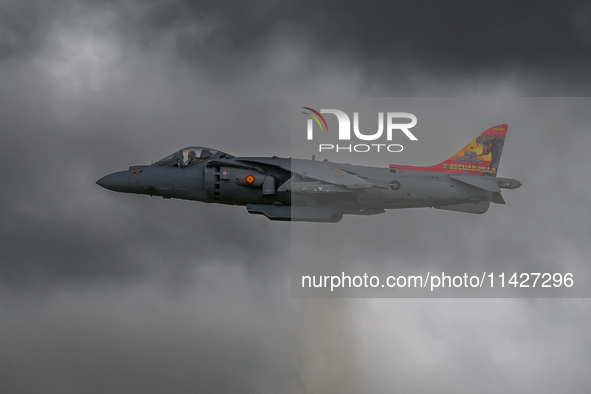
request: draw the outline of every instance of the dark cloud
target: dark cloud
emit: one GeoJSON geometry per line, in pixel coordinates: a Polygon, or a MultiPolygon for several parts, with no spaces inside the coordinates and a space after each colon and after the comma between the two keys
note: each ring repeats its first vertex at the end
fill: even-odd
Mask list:
{"type": "Polygon", "coordinates": [[[148,284],[119,286],[104,285],[76,290],[63,288],[47,300],[21,294],[16,301],[10,292],[2,292],[1,311],[4,337],[3,342],[4,355],[0,360],[3,392],[31,392],[41,390],[52,393],[68,390],[94,392],[159,392],[173,388],[178,392],[228,392],[271,393],[288,390],[290,383],[290,343],[283,340],[291,326],[290,317],[284,306],[287,300],[273,289],[261,288],[259,281],[247,279],[238,269],[212,265],[199,274],[211,278],[226,277],[224,281],[200,282],[199,286],[171,293],[168,289],[148,284]],[[268,319],[268,313],[273,313],[273,319],[268,319]]]}
{"type": "MultiPolygon", "coordinates": [[[[304,57],[311,56],[314,60],[305,63],[310,72],[319,72],[326,63],[334,70],[349,65],[358,70],[368,85],[380,84],[389,89],[404,89],[408,95],[425,88],[417,77],[442,82],[446,80],[477,85],[490,78],[520,80],[532,95],[557,95],[564,94],[585,95],[588,90],[586,67],[590,42],[588,38],[591,27],[591,9],[580,1],[535,3],[529,2],[516,4],[509,1],[491,3],[457,2],[452,5],[434,1],[398,4],[386,1],[366,3],[351,1],[278,3],[261,1],[253,3],[171,1],[141,7],[142,12],[126,12],[119,25],[127,37],[148,47],[165,48],[182,60],[208,69],[212,77],[221,80],[247,74],[261,66],[265,60],[262,54],[269,46],[286,44],[298,47],[304,57]],[[532,76],[551,79],[540,86],[532,76]]],[[[455,95],[461,90],[453,85],[437,94],[455,95]]]]}
{"type": "Polygon", "coordinates": [[[3,3],[0,13],[0,60],[7,60],[14,57],[19,58],[27,57],[38,50],[43,45],[45,37],[50,30],[53,21],[51,12],[55,2],[33,2],[7,1],[3,3]]]}
{"type": "MultiPolygon", "coordinates": [[[[318,234],[309,248],[324,251],[336,268],[345,258],[363,257],[365,263],[386,272],[394,252],[400,264],[432,263],[445,258],[466,264],[482,254],[506,263],[583,260],[588,254],[588,191],[585,157],[589,141],[585,105],[564,104],[557,112],[546,106],[544,122],[531,122],[541,108],[524,108],[525,120],[513,124],[500,171],[524,181],[524,188],[506,194],[508,204],[484,215],[487,225],[502,230],[492,237],[502,248],[480,243],[481,250],[463,243],[477,241],[481,227],[460,214],[425,210],[388,213],[374,218],[347,218],[338,225],[319,227],[270,222],[263,217],[248,215],[243,207],[220,206],[111,193],[94,184],[98,178],[131,165],[151,163],[184,146],[203,145],[240,155],[290,155],[288,122],[292,97],[353,96],[583,94],[588,91],[589,8],[583,3],[513,4],[431,3],[411,4],[336,2],[293,2],[285,3],[88,1],[84,2],[5,2],[0,17],[0,117],[2,121],[0,219],[0,319],[1,323],[0,390],[4,392],[66,391],[105,392],[276,392],[295,391],[383,392],[395,387],[428,392],[472,392],[499,382],[508,390],[557,391],[556,380],[575,393],[587,387],[589,336],[579,329],[588,325],[588,301],[329,300],[309,302],[289,299],[289,250],[293,228],[318,234]],[[343,248],[333,256],[323,243],[327,229],[341,236],[328,246],[343,248]],[[460,238],[439,234],[451,221],[463,228],[460,238]],[[563,139],[562,115],[574,119],[563,139]],[[369,220],[376,230],[362,232],[369,220]]],[[[455,149],[457,142],[438,141],[407,163],[423,164],[437,152],[455,149]]]]}

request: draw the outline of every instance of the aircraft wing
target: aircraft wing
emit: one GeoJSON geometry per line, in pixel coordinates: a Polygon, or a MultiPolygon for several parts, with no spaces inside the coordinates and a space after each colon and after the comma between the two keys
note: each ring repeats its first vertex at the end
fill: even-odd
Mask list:
{"type": "Polygon", "coordinates": [[[251,158],[247,159],[240,159],[240,161],[254,165],[258,164],[269,165],[277,167],[306,179],[323,182],[329,184],[347,188],[348,189],[360,189],[372,187],[387,187],[387,181],[371,180],[363,175],[354,173],[350,169],[344,170],[345,165],[326,161],[318,161],[298,159],[251,158]]]}
{"type": "Polygon", "coordinates": [[[272,166],[299,176],[305,180],[314,181],[318,181],[327,184],[336,186],[336,188],[323,189],[324,192],[331,191],[336,191],[341,192],[372,187],[382,188],[387,189],[391,180],[367,176],[358,172],[354,166],[326,161],[315,161],[313,160],[257,157],[255,158],[235,158],[226,160],[211,161],[207,164],[250,169],[262,172],[265,171],[260,167],[272,166]]]}
{"type": "Polygon", "coordinates": [[[349,171],[344,170],[342,164],[320,161],[312,161],[308,160],[292,159],[290,169],[292,174],[296,174],[305,179],[310,179],[338,186],[345,187],[349,189],[360,189],[372,187],[374,184],[360,176],[349,171]]]}

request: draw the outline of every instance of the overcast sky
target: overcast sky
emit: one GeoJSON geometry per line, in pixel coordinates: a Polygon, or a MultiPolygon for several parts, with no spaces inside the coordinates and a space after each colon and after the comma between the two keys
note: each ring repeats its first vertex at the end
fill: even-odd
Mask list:
{"type": "MultiPolygon", "coordinates": [[[[293,226],[248,214],[244,208],[112,193],[94,184],[98,178],[131,165],[151,163],[187,145],[209,146],[235,155],[290,156],[290,107],[295,97],[484,96],[590,96],[591,7],[584,2],[454,2],[266,2],[182,1],[36,2],[0,1],[0,116],[2,120],[0,226],[0,392],[227,393],[487,392],[589,392],[591,359],[590,304],[587,299],[291,299],[289,253],[293,226]]],[[[480,130],[457,129],[453,140],[442,141],[422,128],[421,143],[397,164],[431,165],[446,158],[487,127],[507,122],[510,128],[499,175],[521,179],[523,188],[503,192],[508,205],[494,206],[482,217],[427,209],[390,212],[374,217],[348,217],[334,225],[295,224],[310,237],[330,231],[327,248],[344,247],[329,264],[350,252],[362,266],[383,273],[392,265],[437,264],[438,260],[483,268],[540,265],[552,270],[586,263],[590,250],[588,153],[591,121],[586,101],[557,100],[517,110],[480,130]],[[481,242],[482,231],[491,232],[491,242],[481,242]],[[461,230],[454,234],[445,232],[451,225],[461,230]]]]}

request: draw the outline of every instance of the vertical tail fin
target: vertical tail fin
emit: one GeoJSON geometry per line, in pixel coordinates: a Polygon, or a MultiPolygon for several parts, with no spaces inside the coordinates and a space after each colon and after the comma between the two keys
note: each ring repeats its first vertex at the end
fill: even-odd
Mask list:
{"type": "Polygon", "coordinates": [[[429,167],[425,167],[394,165],[390,165],[390,168],[449,173],[458,173],[468,172],[474,175],[480,175],[496,177],[506,136],[508,125],[505,124],[489,128],[447,160],[441,163],[429,167]]]}

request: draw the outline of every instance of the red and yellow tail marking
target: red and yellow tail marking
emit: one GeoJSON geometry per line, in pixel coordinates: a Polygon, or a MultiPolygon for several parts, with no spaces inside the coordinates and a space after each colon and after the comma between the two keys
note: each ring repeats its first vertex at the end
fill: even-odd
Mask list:
{"type": "Polygon", "coordinates": [[[432,172],[455,173],[459,174],[467,171],[471,174],[496,176],[496,168],[491,168],[492,154],[492,147],[498,142],[504,142],[506,136],[508,125],[504,124],[490,128],[473,140],[449,159],[441,163],[431,166],[422,167],[420,166],[390,165],[390,168],[432,172]]]}

